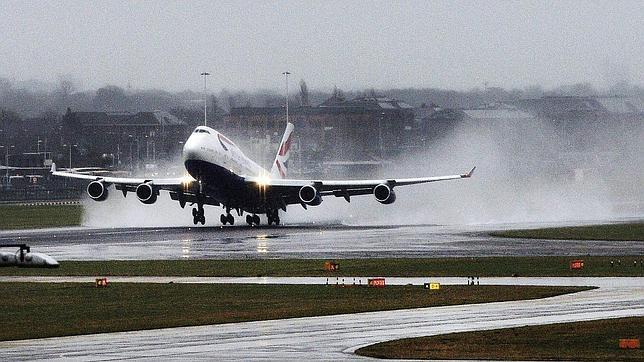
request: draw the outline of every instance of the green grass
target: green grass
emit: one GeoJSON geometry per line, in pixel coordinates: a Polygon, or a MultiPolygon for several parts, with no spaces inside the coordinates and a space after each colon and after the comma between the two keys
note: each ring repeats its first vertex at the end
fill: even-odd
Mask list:
{"type": "Polygon", "coordinates": [[[644,333],[644,317],[626,318],[514,328],[477,332],[457,333],[444,335],[397,340],[376,344],[359,349],[355,352],[360,355],[379,358],[404,359],[446,359],[525,360],[568,360],[591,361],[644,361],[644,354],[643,350],[620,350],[618,342],[621,338],[641,337],[644,333]]]}
{"type": "Polygon", "coordinates": [[[19,229],[47,228],[54,227],[79,226],[82,220],[83,210],[82,205],[40,205],[36,206],[24,205],[0,205],[0,230],[19,229]]]}
{"type": "Polygon", "coordinates": [[[552,239],[591,240],[626,241],[644,241],[644,222],[639,222],[635,223],[613,224],[583,226],[565,227],[517,230],[498,231],[490,233],[493,236],[513,238],[552,239]]]}
{"type": "Polygon", "coordinates": [[[477,276],[481,277],[530,276],[644,276],[644,266],[639,262],[644,260],[644,256],[587,256],[575,257],[571,256],[515,257],[442,258],[339,259],[340,271],[332,272],[323,271],[324,259],[261,259],[239,260],[158,260],[136,261],[62,261],[60,268],[54,269],[0,268],[0,275],[89,276],[221,276],[320,276],[324,277],[379,276],[407,276],[411,277],[446,276],[477,276]],[[570,260],[582,258],[586,266],[581,270],[570,270],[569,265],[570,260]],[[610,264],[611,259],[615,264],[610,264]]]}
{"type": "Polygon", "coordinates": [[[235,322],[276,319],[446,305],[541,298],[588,289],[571,287],[473,286],[445,286],[439,291],[430,291],[418,286],[388,286],[384,288],[350,287],[344,288],[320,285],[178,284],[143,284],[115,283],[106,288],[96,288],[91,284],[0,283],[0,313],[3,321],[0,330],[0,340],[11,340],[57,336],[235,322]]]}

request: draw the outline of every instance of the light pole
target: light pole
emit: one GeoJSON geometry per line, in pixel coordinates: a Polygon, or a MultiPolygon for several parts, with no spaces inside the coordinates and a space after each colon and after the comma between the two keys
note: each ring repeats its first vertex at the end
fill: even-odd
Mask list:
{"type": "Polygon", "coordinates": [[[204,78],[204,88],[203,92],[204,96],[204,125],[207,126],[207,108],[206,83],[207,76],[208,76],[211,74],[207,72],[202,72],[201,74],[204,78]]]}
{"type": "Polygon", "coordinates": [[[63,147],[67,147],[68,148],[69,156],[69,169],[71,172],[72,166],[72,147],[78,147],[76,144],[72,145],[63,144],[63,147]]]}
{"type": "Polygon", "coordinates": [[[9,184],[9,169],[8,160],[9,152],[9,148],[15,148],[15,146],[11,145],[12,146],[4,145],[2,146],[0,146],[0,148],[4,148],[5,150],[5,165],[6,169],[5,178],[5,183],[8,184],[9,184]]]}
{"type": "Polygon", "coordinates": [[[288,125],[289,119],[289,104],[288,100],[289,100],[288,80],[288,75],[292,74],[291,73],[287,71],[286,71],[281,74],[285,75],[286,89],[286,96],[285,94],[286,102],[286,119],[288,125]]]}

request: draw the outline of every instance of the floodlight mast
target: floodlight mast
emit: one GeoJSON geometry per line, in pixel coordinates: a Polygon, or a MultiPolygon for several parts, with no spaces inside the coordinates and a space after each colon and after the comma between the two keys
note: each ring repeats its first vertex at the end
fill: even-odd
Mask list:
{"type": "Polygon", "coordinates": [[[285,75],[286,89],[286,93],[285,97],[286,103],[286,117],[287,125],[289,122],[289,98],[288,75],[292,74],[291,73],[287,71],[286,71],[281,74],[285,75]]]}
{"type": "Polygon", "coordinates": [[[206,77],[210,75],[210,73],[206,72],[202,72],[201,74],[204,78],[204,87],[203,91],[204,99],[204,126],[207,126],[207,108],[206,83],[206,77]]]}

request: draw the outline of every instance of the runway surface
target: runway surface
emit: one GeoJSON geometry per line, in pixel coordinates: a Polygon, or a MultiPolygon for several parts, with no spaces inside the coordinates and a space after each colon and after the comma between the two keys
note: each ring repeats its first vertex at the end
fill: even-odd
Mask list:
{"type": "Polygon", "coordinates": [[[258,258],[357,258],[380,257],[435,257],[549,255],[626,255],[641,254],[644,249],[644,241],[625,241],[621,242],[515,239],[493,237],[488,234],[489,230],[551,226],[543,224],[512,224],[508,225],[447,226],[437,225],[392,226],[300,225],[273,227],[257,227],[237,226],[229,227],[118,228],[102,229],[76,228],[30,231],[0,232],[0,244],[15,243],[27,243],[35,251],[46,253],[58,260],[167,259],[235,259],[258,258]]]}
{"type": "MultiPolygon", "coordinates": [[[[576,285],[586,285],[589,281],[601,288],[572,294],[537,300],[508,302],[363,313],[347,315],[318,317],[142,331],[7,342],[0,342],[0,356],[6,360],[32,360],[71,359],[75,360],[152,359],[207,359],[228,360],[232,359],[309,360],[364,359],[353,354],[356,349],[373,343],[400,338],[468,331],[542,324],[644,315],[644,278],[518,278],[523,282],[576,285]]],[[[491,283],[496,279],[518,279],[514,278],[489,278],[491,283]]]]}

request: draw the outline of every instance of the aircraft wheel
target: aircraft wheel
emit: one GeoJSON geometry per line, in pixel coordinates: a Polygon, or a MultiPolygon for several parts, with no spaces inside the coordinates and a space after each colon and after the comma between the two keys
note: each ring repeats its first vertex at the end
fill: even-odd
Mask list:
{"type": "Polygon", "coordinates": [[[224,225],[226,225],[226,224],[228,220],[226,216],[227,215],[221,214],[220,218],[220,222],[224,225]]]}
{"type": "Polygon", "coordinates": [[[200,220],[201,224],[204,225],[205,225],[205,215],[201,215],[200,220]]]}
{"type": "Polygon", "coordinates": [[[230,214],[228,214],[226,218],[228,222],[230,225],[234,225],[235,220],[233,216],[230,214]]]}
{"type": "Polygon", "coordinates": [[[197,215],[198,213],[196,208],[194,208],[193,207],[192,212],[193,217],[197,217],[197,215]]]}
{"type": "Polygon", "coordinates": [[[246,221],[248,225],[252,226],[253,224],[253,220],[252,215],[248,214],[246,217],[246,221]]]}
{"type": "Polygon", "coordinates": [[[278,225],[280,225],[280,220],[279,216],[276,216],[273,221],[275,222],[273,223],[277,226],[278,225]]]}
{"type": "Polygon", "coordinates": [[[194,215],[193,220],[194,225],[197,225],[199,221],[199,219],[195,216],[194,215]]]}
{"type": "Polygon", "coordinates": [[[253,222],[257,225],[261,224],[260,223],[260,219],[258,215],[253,215],[253,222]]]}

